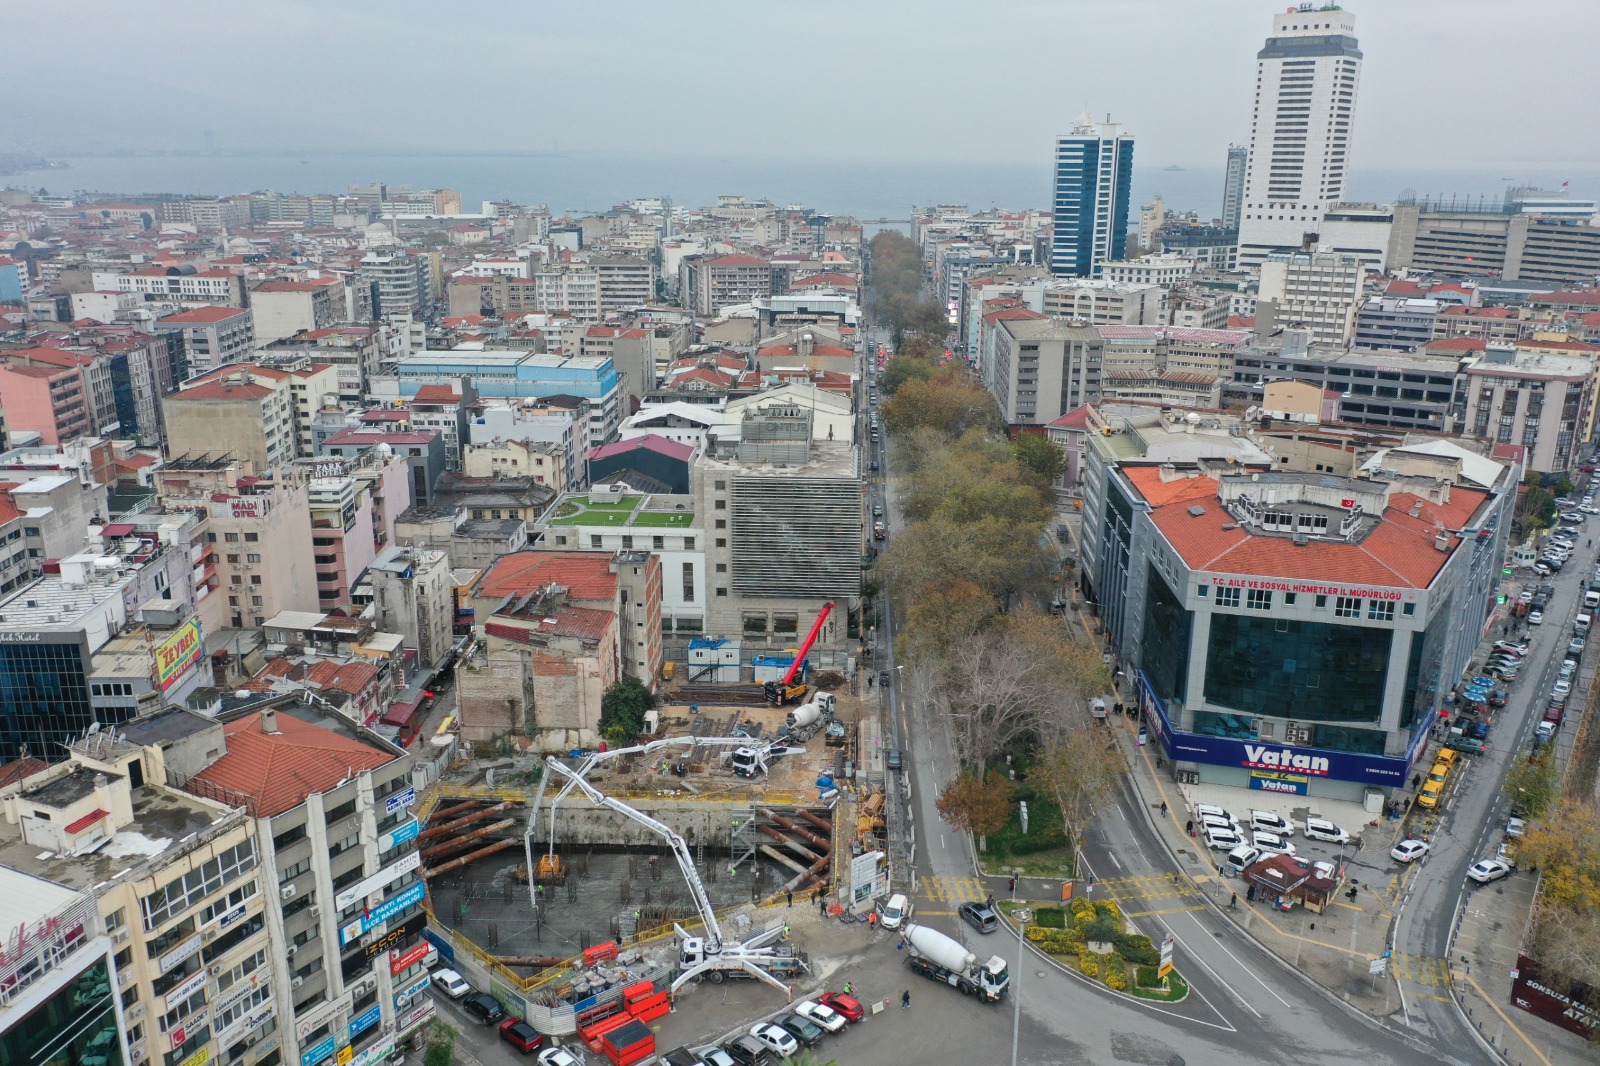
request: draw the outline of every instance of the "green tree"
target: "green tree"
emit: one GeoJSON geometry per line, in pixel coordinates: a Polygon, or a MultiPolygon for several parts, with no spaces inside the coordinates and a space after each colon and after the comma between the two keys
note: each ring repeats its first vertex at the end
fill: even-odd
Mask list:
{"type": "Polygon", "coordinates": [[[609,687],[603,695],[600,724],[602,735],[610,742],[621,745],[631,743],[644,731],[646,713],[653,706],[654,698],[642,682],[634,676],[625,676],[609,687]]]}
{"type": "Polygon", "coordinates": [[[1052,486],[1066,469],[1065,455],[1062,448],[1042,433],[1024,433],[1018,435],[1011,446],[1018,463],[1025,469],[1029,471],[1045,486],[1052,486]]]}
{"type": "Polygon", "coordinates": [[[882,391],[888,396],[893,396],[901,386],[910,381],[925,381],[936,375],[936,368],[930,363],[921,359],[905,355],[897,355],[889,360],[885,365],[881,380],[882,391]]]}
{"type": "Polygon", "coordinates": [[[1028,775],[1029,780],[1056,800],[1071,839],[1080,843],[1090,823],[1114,796],[1126,765],[1109,729],[1093,723],[1085,712],[1072,715],[1058,734],[1047,740],[1039,751],[1038,758],[1028,775]]]}
{"type": "Polygon", "coordinates": [[[423,1058],[423,1066],[449,1066],[453,1061],[453,1052],[457,1031],[447,1023],[440,1021],[430,1023],[427,1033],[426,1049],[423,1058]]]}
{"type": "Polygon", "coordinates": [[[1502,789],[1521,817],[1536,819],[1541,818],[1559,795],[1560,777],[1552,759],[1519,758],[1514,760],[1504,779],[1502,789]]]}
{"type": "Polygon", "coordinates": [[[999,774],[978,774],[965,771],[941,790],[936,806],[942,818],[955,829],[973,834],[978,837],[980,850],[986,850],[987,834],[998,832],[1007,825],[1011,812],[1011,785],[999,774]]]}

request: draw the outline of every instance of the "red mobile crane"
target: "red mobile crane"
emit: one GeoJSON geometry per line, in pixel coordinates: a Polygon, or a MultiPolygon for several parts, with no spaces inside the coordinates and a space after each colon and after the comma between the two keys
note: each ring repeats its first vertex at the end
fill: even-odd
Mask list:
{"type": "Polygon", "coordinates": [[[780,681],[769,681],[764,684],[765,697],[768,703],[780,705],[803,699],[810,689],[805,683],[793,684],[807,654],[817,639],[823,625],[836,605],[834,601],[828,601],[823,607],[796,655],[791,666],[780,681]]]}

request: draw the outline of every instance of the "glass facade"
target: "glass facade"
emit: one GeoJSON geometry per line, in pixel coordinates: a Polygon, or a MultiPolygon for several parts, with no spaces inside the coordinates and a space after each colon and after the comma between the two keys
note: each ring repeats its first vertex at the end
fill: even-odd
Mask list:
{"type": "MultiPolygon", "coordinates": [[[[1380,719],[1394,633],[1387,629],[1348,626],[1273,617],[1214,613],[1211,620],[1204,696],[1207,702],[1254,715],[1316,721],[1377,723],[1380,719]]],[[[1348,751],[1340,745],[1326,745],[1348,751]]]]}
{"type": "Polygon", "coordinates": [[[1186,609],[1162,576],[1152,567],[1149,571],[1141,647],[1142,668],[1152,688],[1166,705],[1185,700],[1193,615],[1186,609]]]}
{"type": "Polygon", "coordinates": [[[1134,142],[1131,137],[1124,135],[1101,136],[1101,130],[1110,131],[1116,127],[1098,127],[1061,138],[1057,142],[1053,207],[1053,221],[1049,268],[1057,276],[1095,277],[1104,261],[1121,259],[1125,256],[1134,142]]]}
{"type": "Polygon", "coordinates": [[[0,1062],[22,1066],[120,1066],[124,1063],[107,962],[102,958],[23,1019],[0,1033],[0,1062]]]}
{"type": "Polygon", "coordinates": [[[1443,662],[1455,622],[1453,616],[1454,594],[1445,597],[1423,634],[1412,634],[1405,689],[1399,726],[1408,729],[1418,722],[1430,723],[1441,696],[1438,687],[1443,662]]]}
{"type": "MultiPolygon", "coordinates": [[[[76,738],[96,719],[91,703],[87,679],[89,661],[82,638],[70,633],[44,633],[39,640],[17,640],[34,634],[0,633],[0,762],[18,757],[25,746],[31,756],[49,761],[62,758],[61,744],[76,738]]],[[[126,720],[127,714],[115,720],[126,720]]]]}

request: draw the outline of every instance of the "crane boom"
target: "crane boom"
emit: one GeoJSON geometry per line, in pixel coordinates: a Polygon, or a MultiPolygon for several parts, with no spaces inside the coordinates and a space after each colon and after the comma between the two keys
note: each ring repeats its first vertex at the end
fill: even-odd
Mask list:
{"type": "MultiPolygon", "coordinates": [[[[547,756],[546,766],[569,778],[569,786],[575,786],[596,804],[623,815],[645,826],[664,838],[678,863],[688,885],[707,932],[707,938],[712,952],[720,951],[722,946],[722,934],[713,909],[683,837],[662,822],[620,801],[605,795],[582,778],[581,771],[572,770],[552,756],[547,756]]],[[[655,745],[643,745],[646,750],[655,745]]]]}
{"type": "Polygon", "coordinates": [[[785,688],[789,686],[811,648],[817,639],[821,629],[835,605],[835,601],[828,601],[824,605],[803,643],[800,647],[791,666],[782,679],[781,683],[785,688]]]}

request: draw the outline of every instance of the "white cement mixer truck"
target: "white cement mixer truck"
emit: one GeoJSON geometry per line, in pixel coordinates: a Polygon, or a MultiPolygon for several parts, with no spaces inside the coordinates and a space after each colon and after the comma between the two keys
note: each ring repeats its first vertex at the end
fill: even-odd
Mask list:
{"type": "Polygon", "coordinates": [[[1009,987],[1010,976],[1006,961],[997,955],[980,964],[977,958],[956,940],[932,928],[911,923],[906,926],[904,935],[910,949],[908,963],[913,972],[956,988],[985,1002],[998,1002],[1004,998],[1009,987]]]}

